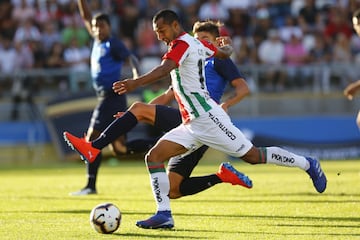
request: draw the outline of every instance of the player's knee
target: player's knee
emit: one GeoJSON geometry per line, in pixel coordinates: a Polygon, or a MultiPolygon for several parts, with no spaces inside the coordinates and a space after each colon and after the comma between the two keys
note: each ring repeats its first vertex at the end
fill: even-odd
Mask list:
{"type": "Polygon", "coordinates": [[[257,164],[259,163],[258,159],[255,155],[251,154],[246,154],[240,158],[242,159],[242,160],[252,165],[257,164]]]}
{"type": "Polygon", "coordinates": [[[145,161],[148,163],[153,163],[160,162],[159,159],[159,158],[158,154],[154,151],[150,150],[145,156],[145,161]]]}
{"type": "Polygon", "coordinates": [[[260,155],[261,155],[260,153],[261,149],[260,148],[252,147],[245,155],[241,157],[241,159],[248,163],[253,165],[262,163],[260,155]]]}
{"type": "Polygon", "coordinates": [[[136,102],[133,103],[129,109],[130,112],[135,115],[135,116],[138,120],[139,121],[143,120],[147,118],[147,109],[149,106],[148,104],[136,101],[136,102]]]}

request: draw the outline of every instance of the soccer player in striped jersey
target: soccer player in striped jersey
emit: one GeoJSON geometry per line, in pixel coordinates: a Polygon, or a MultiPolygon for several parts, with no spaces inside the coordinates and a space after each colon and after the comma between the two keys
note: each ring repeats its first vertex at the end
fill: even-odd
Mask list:
{"type": "MultiPolygon", "coordinates": [[[[135,102],[125,113],[121,112],[115,116],[118,118],[96,139],[91,142],[89,142],[82,138],[78,138],[65,131],[64,135],[70,145],[80,153],[82,157],[92,164],[100,150],[106,146],[120,135],[127,133],[139,122],[143,122],[153,125],[163,132],[167,132],[176,127],[182,122],[179,110],[166,105],[174,100],[174,95],[171,86],[165,93],[154,99],[148,104],[140,102],[135,102]]],[[[169,194],[170,198],[178,198],[183,196],[190,195],[203,191],[219,183],[224,182],[230,183],[234,185],[241,185],[250,188],[251,186],[246,176],[239,172],[229,163],[221,163],[218,173],[205,176],[197,177],[189,177],[208,147],[205,145],[183,158],[171,158],[168,164],[168,172],[171,185],[171,189],[169,194]]],[[[206,60],[205,67],[206,82],[210,96],[219,104],[227,84],[230,84],[235,91],[227,99],[220,104],[226,110],[233,105],[237,103],[249,94],[249,89],[246,83],[245,78],[238,70],[233,61],[229,58],[222,60],[212,57],[206,60]]],[[[208,21],[194,23],[193,32],[197,38],[215,43],[220,34],[219,31],[220,23],[208,21]]]]}
{"type": "Polygon", "coordinates": [[[148,168],[154,199],[157,205],[157,210],[155,214],[147,219],[135,222],[138,227],[149,229],[160,228],[172,228],[174,223],[171,211],[169,194],[170,184],[165,168],[165,162],[171,158],[191,152],[204,145],[214,148],[232,156],[237,157],[251,164],[270,163],[291,167],[297,167],[306,171],[311,178],[317,191],[321,193],[326,189],[327,180],[318,160],[298,155],[278,147],[255,147],[233,123],[227,114],[208,94],[204,72],[204,65],[206,58],[213,56],[220,58],[228,58],[232,52],[232,46],[226,45],[217,48],[213,44],[203,41],[199,41],[185,32],[175,11],[165,9],[158,12],[153,18],[153,28],[159,39],[168,45],[168,51],[164,54],[161,64],[150,71],[134,79],[128,79],[114,83],[113,90],[120,95],[134,90],[139,87],[155,82],[170,74],[174,94],[179,107],[182,118],[182,124],[166,133],[144,157],[148,168]]]}

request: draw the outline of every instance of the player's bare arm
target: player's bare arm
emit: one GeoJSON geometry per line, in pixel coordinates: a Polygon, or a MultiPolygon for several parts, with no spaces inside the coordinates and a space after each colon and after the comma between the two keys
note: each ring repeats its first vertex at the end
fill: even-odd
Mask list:
{"type": "Polygon", "coordinates": [[[156,97],[149,102],[149,104],[166,105],[167,105],[175,99],[173,91],[171,87],[169,87],[164,93],[156,97]]]}
{"type": "Polygon", "coordinates": [[[357,91],[359,91],[360,89],[360,80],[357,80],[357,81],[350,84],[346,87],[344,91],[344,95],[350,100],[352,100],[357,91]]]}
{"type": "Polygon", "coordinates": [[[113,91],[117,93],[118,94],[122,94],[133,91],[139,87],[158,81],[163,78],[169,75],[170,72],[177,67],[175,62],[171,60],[167,59],[166,59],[162,61],[161,65],[160,65],[149,72],[135,79],[127,79],[120,81],[118,81],[113,84],[113,91]]]}
{"type": "Polygon", "coordinates": [[[226,112],[228,109],[228,108],[236,104],[246,97],[246,96],[250,94],[250,91],[246,82],[243,78],[237,78],[231,81],[231,85],[235,90],[234,94],[223,102],[222,104],[221,102],[221,106],[226,112]]]}
{"type": "Polygon", "coordinates": [[[87,2],[86,0],[78,0],[78,5],[80,14],[84,22],[85,26],[87,30],[90,34],[91,35],[93,35],[91,22],[92,20],[92,15],[87,2]]]}

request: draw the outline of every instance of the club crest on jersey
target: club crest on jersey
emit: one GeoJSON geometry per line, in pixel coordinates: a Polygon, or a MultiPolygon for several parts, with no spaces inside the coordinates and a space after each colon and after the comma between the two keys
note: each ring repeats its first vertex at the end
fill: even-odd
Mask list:
{"type": "Polygon", "coordinates": [[[203,49],[198,49],[198,53],[200,56],[204,56],[204,52],[203,49]]]}

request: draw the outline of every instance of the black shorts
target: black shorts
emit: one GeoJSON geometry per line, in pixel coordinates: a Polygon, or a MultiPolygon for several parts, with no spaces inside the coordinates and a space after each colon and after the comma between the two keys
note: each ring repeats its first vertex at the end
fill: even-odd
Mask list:
{"type": "Polygon", "coordinates": [[[167,106],[161,105],[156,105],[156,114],[155,118],[154,127],[159,130],[165,132],[167,132],[181,124],[182,122],[180,111],[178,109],[167,106]]]}
{"type": "Polygon", "coordinates": [[[168,167],[167,165],[168,171],[176,172],[185,178],[191,177],[190,176],[193,170],[197,165],[199,161],[209,147],[205,145],[203,145],[195,151],[188,155],[182,158],[171,158],[168,163],[168,167]]]}
{"type": "Polygon", "coordinates": [[[118,112],[123,112],[127,110],[127,100],[125,95],[119,95],[112,91],[105,92],[100,95],[98,93],[98,103],[93,112],[92,117],[90,122],[90,126],[96,130],[101,132],[105,130],[105,129],[116,119],[112,116],[118,112]]]}

